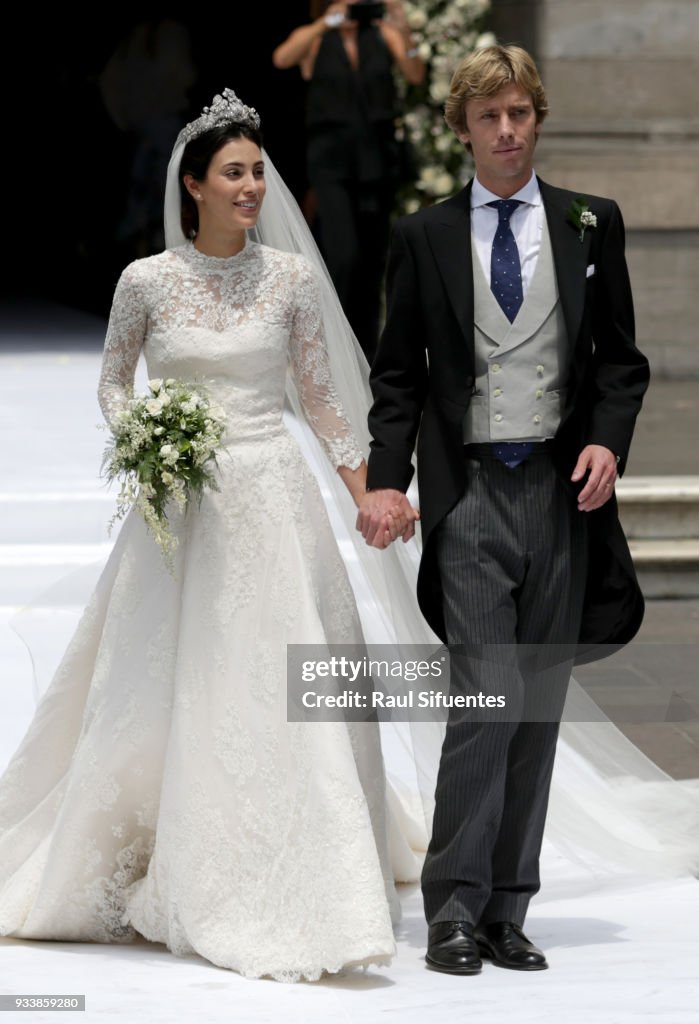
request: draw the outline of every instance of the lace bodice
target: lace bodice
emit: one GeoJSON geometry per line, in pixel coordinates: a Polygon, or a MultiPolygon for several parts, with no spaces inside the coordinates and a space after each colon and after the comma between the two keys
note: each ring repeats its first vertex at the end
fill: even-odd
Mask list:
{"type": "Polygon", "coordinates": [[[287,370],[290,366],[305,414],[333,465],[356,468],[363,458],[333,385],[324,336],[318,287],[310,264],[300,255],[286,253],[249,241],[241,252],[227,259],[202,255],[191,243],[129,264],[122,274],[115,292],[107,333],[99,391],[100,405],[109,424],[131,394],[138,357],[143,349],[149,376],[203,381],[213,397],[228,413],[226,444],[243,438],[272,436],[283,429],[282,421],[287,370]]]}

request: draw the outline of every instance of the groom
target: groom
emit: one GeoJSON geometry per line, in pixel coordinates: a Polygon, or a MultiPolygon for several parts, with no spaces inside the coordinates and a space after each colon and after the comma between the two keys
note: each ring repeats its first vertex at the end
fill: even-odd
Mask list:
{"type": "Polygon", "coordinates": [[[514,970],[547,968],[546,959],[521,930],[530,899],[539,889],[539,858],[560,716],[574,658],[591,660],[632,639],[642,620],[643,602],[617,512],[613,485],[624,467],[649,375],[647,361],[634,345],[634,319],[620,211],[614,201],[555,189],[533,173],[534,150],[548,107],[538,71],[530,55],[516,46],[493,46],[468,56],[455,71],[445,113],[447,123],[473,154],[476,176],[458,195],[396,223],[388,269],[386,324],[372,372],[371,449],[366,493],[357,522],[368,543],[383,548],[392,507],[403,509],[404,538],[412,534],[414,514],[405,496],[412,474],[411,459],[416,438],[423,544],[417,596],[427,621],[450,646],[452,687],[506,695],[508,714],[449,719],[438,775],[433,833],[421,877],[429,929],[427,961],[432,969],[459,974],[478,973],[483,956],[514,970]]]}

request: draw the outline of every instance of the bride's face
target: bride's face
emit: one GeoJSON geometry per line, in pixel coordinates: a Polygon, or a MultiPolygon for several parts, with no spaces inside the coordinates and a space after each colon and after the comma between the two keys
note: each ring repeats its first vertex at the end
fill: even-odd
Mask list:
{"type": "Polygon", "coordinates": [[[201,182],[194,182],[192,190],[199,210],[200,224],[206,219],[219,230],[237,230],[250,228],[255,225],[266,189],[263,160],[259,147],[246,137],[228,141],[212,158],[205,179],[201,182]]]}

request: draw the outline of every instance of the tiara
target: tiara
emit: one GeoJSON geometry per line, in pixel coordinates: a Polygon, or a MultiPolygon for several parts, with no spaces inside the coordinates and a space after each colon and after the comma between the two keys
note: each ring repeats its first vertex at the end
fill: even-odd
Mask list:
{"type": "Polygon", "coordinates": [[[259,130],[260,118],[256,110],[243,104],[232,89],[226,88],[222,94],[215,95],[210,106],[205,106],[200,116],[195,120],[187,124],[180,132],[176,141],[176,145],[182,143],[187,144],[193,139],[207,131],[220,125],[234,123],[246,125],[259,130]]]}

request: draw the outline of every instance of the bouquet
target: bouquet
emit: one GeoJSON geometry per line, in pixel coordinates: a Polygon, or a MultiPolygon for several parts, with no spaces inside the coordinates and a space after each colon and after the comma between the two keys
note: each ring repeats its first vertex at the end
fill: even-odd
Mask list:
{"type": "Polygon", "coordinates": [[[102,471],[107,481],[121,479],[121,489],[117,499],[117,510],[110,521],[109,528],[133,508],[138,509],[162,551],[169,569],[173,570],[173,554],[178,542],[168,526],[167,507],[171,501],[182,513],[192,496],[200,500],[205,489],[219,490],[214,472],[225,426],[225,413],[210,402],[203,387],[172,379],[148,381],[148,394],[130,399],[125,409],[118,414],[111,439],[103,455],[102,471]]]}

